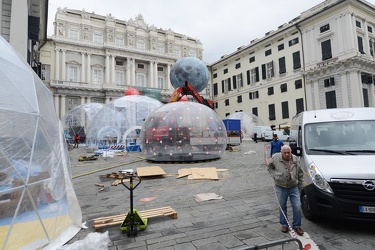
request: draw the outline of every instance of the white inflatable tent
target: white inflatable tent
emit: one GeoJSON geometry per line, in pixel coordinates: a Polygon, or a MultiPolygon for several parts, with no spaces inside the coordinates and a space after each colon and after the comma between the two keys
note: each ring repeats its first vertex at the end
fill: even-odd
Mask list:
{"type": "Polygon", "coordinates": [[[72,185],[69,158],[64,137],[62,125],[55,112],[51,93],[26,62],[24,62],[4,39],[0,36],[0,159],[0,249],[57,249],[71,239],[82,228],[82,213],[75,192],[72,185]]]}

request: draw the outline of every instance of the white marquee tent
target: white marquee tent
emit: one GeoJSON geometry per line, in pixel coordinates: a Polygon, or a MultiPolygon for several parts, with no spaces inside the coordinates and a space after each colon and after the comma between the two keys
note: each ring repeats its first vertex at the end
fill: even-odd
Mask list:
{"type": "Polygon", "coordinates": [[[51,93],[33,71],[28,64],[24,62],[4,39],[0,36],[0,157],[0,249],[56,249],[71,239],[82,228],[82,216],[80,207],[72,185],[69,158],[65,142],[62,125],[55,112],[51,93]]]}

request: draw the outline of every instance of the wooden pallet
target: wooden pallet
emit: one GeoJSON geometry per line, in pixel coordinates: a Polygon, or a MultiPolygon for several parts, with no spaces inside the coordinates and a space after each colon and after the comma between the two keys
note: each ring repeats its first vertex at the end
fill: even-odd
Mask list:
{"type": "MultiPolygon", "coordinates": [[[[162,216],[169,216],[174,219],[177,219],[177,213],[172,207],[168,206],[169,207],[165,207],[147,210],[142,211],[138,211],[139,215],[144,219],[145,219],[162,216]]],[[[124,221],[127,215],[128,214],[121,214],[119,215],[110,216],[104,217],[96,218],[92,221],[94,221],[94,227],[95,231],[99,232],[101,228],[104,227],[120,224],[124,221]]]]}

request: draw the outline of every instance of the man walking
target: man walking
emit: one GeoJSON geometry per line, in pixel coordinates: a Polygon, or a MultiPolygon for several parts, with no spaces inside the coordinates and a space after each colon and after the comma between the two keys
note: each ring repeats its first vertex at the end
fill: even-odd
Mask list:
{"type": "Polygon", "coordinates": [[[280,217],[281,231],[285,233],[289,232],[287,210],[287,201],[289,197],[293,213],[293,219],[292,228],[298,235],[302,236],[304,233],[301,227],[301,214],[300,191],[303,186],[303,171],[297,164],[297,157],[291,153],[291,149],[287,144],[281,147],[281,153],[275,153],[268,164],[268,170],[271,176],[274,180],[276,194],[280,207],[280,217]]]}
{"type": "Polygon", "coordinates": [[[271,148],[270,153],[271,157],[272,155],[281,151],[281,147],[285,144],[280,140],[279,141],[277,134],[273,134],[273,140],[271,142],[271,148]]]}

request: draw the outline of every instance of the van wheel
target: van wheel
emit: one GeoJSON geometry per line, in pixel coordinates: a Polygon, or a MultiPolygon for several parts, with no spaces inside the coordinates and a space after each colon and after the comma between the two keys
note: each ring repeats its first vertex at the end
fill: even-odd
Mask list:
{"type": "Polygon", "coordinates": [[[304,193],[302,197],[302,202],[301,200],[302,207],[302,211],[304,215],[305,218],[311,221],[314,221],[316,218],[316,216],[311,209],[309,203],[307,195],[304,193]]]}

